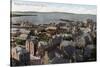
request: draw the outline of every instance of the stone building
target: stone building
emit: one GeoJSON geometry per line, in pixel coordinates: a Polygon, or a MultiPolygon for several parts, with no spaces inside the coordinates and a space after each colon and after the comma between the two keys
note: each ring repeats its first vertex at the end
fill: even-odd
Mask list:
{"type": "Polygon", "coordinates": [[[25,44],[26,48],[26,49],[31,55],[35,56],[37,51],[38,45],[38,41],[33,37],[28,37],[25,44]]]}
{"type": "Polygon", "coordinates": [[[19,64],[17,65],[28,65],[29,63],[30,58],[29,54],[26,50],[25,47],[21,46],[17,46],[13,48],[12,47],[11,54],[11,58],[13,58],[18,61],[19,61],[19,64]]]}

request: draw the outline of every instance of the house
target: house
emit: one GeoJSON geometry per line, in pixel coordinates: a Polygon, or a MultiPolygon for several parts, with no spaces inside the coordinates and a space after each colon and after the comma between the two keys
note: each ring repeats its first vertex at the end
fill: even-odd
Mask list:
{"type": "Polygon", "coordinates": [[[92,60],[90,61],[96,60],[96,53],[95,55],[96,51],[95,47],[96,48],[93,44],[92,44],[88,45],[84,48],[83,58],[84,56],[84,61],[87,61],[92,60]]]}
{"type": "Polygon", "coordinates": [[[71,45],[71,46],[75,46],[75,42],[71,41],[63,40],[60,45],[60,49],[61,48],[71,45]]]}
{"type": "Polygon", "coordinates": [[[69,45],[67,46],[66,46],[63,48],[62,49],[65,55],[69,60],[73,61],[73,58],[75,61],[74,55],[75,57],[76,48],[70,45],[69,45]]]}
{"type": "Polygon", "coordinates": [[[20,29],[21,34],[29,34],[30,32],[30,30],[22,29],[20,29]]]}
{"type": "Polygon", "coordinates": [[[76,37],[76,47],[80,48],[84,48],[86,46],[86,42],[84,37],[82,36],[78,36],[80,37],[76,37]]]}
{"type": "Polygon", "coordinates": [[[11,37],[10,43],[11,45],[9,46],[14,47],[16,46],[15,38],[13,37],[11,37]]]}
{"type": "Polygon", "coordinates": [[[56,34],[57,32],[57,27],[53,26],[48,26],[50,27],[45,28],[46,32],[46,34],[48,37],[52,37],[51,36],[56,34]]]}
{"type": "Polygon", "coordinates": [[[12,28],[11,31],[11,35],[14,37],[18,36],[19,34],[20,36],[20,30],[17,28],[12,28]]]}
{"type": "Polygon", "coordinates": [[[27,39],[28,34],[20,34],[18,38],[17,36],[18,39],[25,40],[27,39]]]}
{"type": "Polygon", "coordinates": [[[65,63],[69,63],[69,60],[62,57],[58,58],[60,57],[56,57],[49,63],[54,64],[58,64],[65,63]]]}
{"type": "Polygon", "coordinates": [[[43,57],[42,58],[42,63],[44,64],[48,64],[49,62],[48,52],[46,50],[45,53],[43,57]]]}
{"type": "Polygon", "coordinates": [[[26,48],[27,51],[34,56],[34,54],[35,56],[37,51],[38,45],[38,41],[37,40],[27,39],[25,44],[26,48]]]}
{"type": "Polygon", "coordinates": [[[11,61],[10,62],[11,64],[9,65],[14,66],[19,66],[20,64],[21,63],[17,60],[13,58],[10,58],[11,61]]]}
{"type": "Polygon", "coordinates": [[[11,58],[13,58],[18,61],[21,63],[18,65],[28,65],[30,60],[30,56],[28,52],[26,50],[24,46],[17,46],[13,48],[12,47],[11,54],[11,58]]]}
{"type": "Polygon", "coordinates": [[[39,41],[38,43],[38,47],[41,47],[43,45],[47,45],[47,42],[45,41],[39,41]]]}
{"type": "Polygon", "coordinates": [[[40,57],[34,56],[31,54],[30,55],[30,63],[29,61],[30,65],[38,65],[42,64],[42,61],[40,57]]]}

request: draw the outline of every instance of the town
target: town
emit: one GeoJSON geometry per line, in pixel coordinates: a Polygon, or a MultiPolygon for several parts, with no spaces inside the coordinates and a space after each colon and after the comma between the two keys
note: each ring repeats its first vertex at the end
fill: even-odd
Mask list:
{"type": "Polygon", "coordinates": [[[10,56],[11,62],[11,66],[18,66],[31,65],[35,65],[52,64],[68,63],[85,62],[92,61],[96,61],[96,27],[96,22],[91,19],[88,19],[88,18],[84,21],[76,21],[65,19],[60,19],[60,22],[58,23],[54,22],[45,24],[34,24],[28,21],[23,22],[23,21],[18,22],[16,23],[12,23],[11,26],[11,40],[10,44],[11,50],[11,58],[10,56]]]}

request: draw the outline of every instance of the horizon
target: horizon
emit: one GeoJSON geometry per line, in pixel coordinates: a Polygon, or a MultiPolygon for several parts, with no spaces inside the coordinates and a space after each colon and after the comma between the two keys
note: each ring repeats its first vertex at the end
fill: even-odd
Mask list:
{"type": "Polygon", "coordinates": [[[13,12],[18,13],[16,12],[21,13],[62,13],[69,14],[73,14],[86,15],[95,15],[96,17],[96,14],[85,14],[79,13],[75,13],[63,12],[44,12],[32,11],[11,11],[13,14],[13,12]]]}

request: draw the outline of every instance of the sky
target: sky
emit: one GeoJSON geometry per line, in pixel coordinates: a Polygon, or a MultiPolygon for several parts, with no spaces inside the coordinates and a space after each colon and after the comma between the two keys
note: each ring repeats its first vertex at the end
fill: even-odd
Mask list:
{"type": "Polygon", "coordinates": [[[75,4],[61,3],[51,3],[47,2],[49,3],[43,2],[30,1],[26,0],[27,1],[21,0],[12,0],[12,11],[27,11],[40,12],[64,12],[71,13],[84,14],[95,14],[96,16],[97,12],[97,9],[96,5],[85,5],[75,4]]]}

